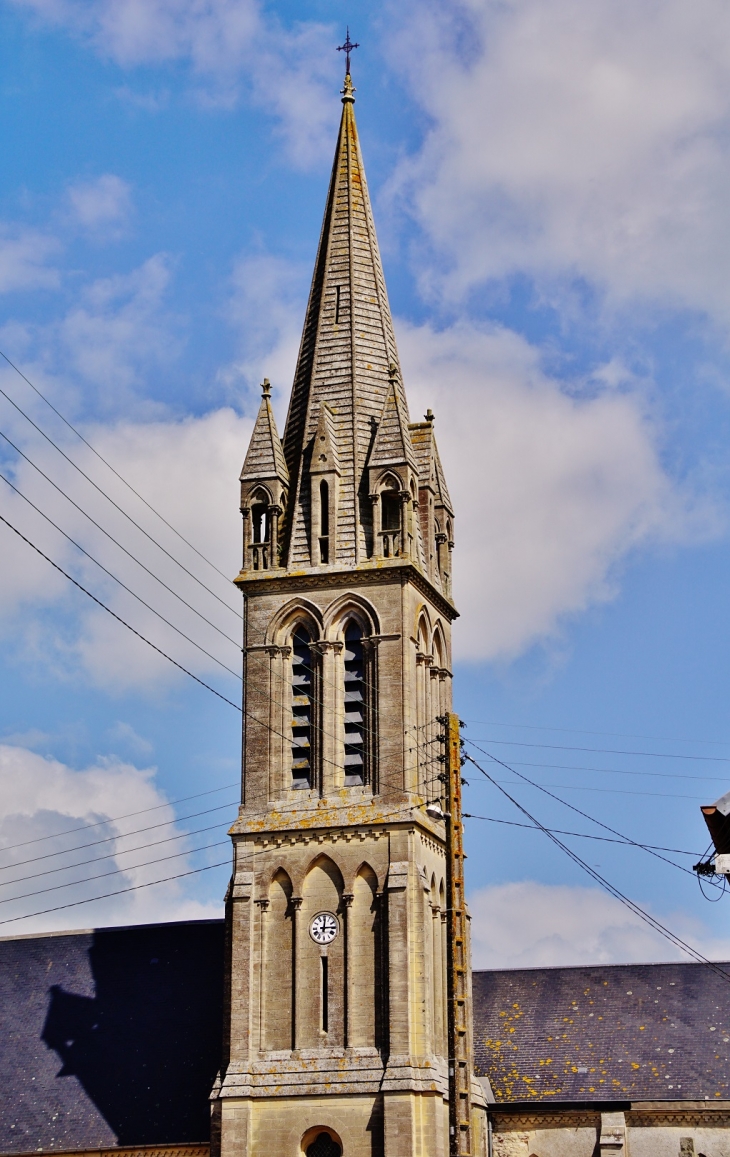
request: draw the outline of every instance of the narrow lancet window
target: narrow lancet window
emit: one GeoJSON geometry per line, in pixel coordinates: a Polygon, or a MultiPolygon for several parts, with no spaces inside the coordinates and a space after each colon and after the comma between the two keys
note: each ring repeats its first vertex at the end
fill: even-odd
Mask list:
{"type": "Polygon", "coordinates": [[[341,288],[338,284],[336,287],[335,314],[335,325],[339,325],[340,321],[341,297],[341,288]]]}
{"type": "Polygon", "coordinates": [[[366,699],[366,687],[364,663],[364,652],[361,629],[355,624],[350,624],[345,632],[344,670],[344,725],[345,753],[344,757],[345,785],[356,785],[365,783],[366,699]]]}
{"type": "Polygon", "coordinates": [[[321,956],[321,1032],[328,1033],[329,1029],[328,1025],[329,1015],[329,988],[328,965],[328,956],[321,956]]]}
{"type": "Polygon", "coordinates": [[[400,501],[398,496],[395,492],[388,490],[384,490],[381,496],[382,510],[382,529],[387,532],[400,530],[400,501]]]}
{"type": "Polygon", "coordinates": [[[301,627],[295,631],[292,643],[292,788],[309,788],[313,781],[313,750],[314,674],[309,633],[301,627]]]}
{"type": "Polygon", "coordinates": [[[320,552],[320,560],[322,564],[327,564],[329,560],[329,484],[323,479],[320,484],[320,536],[319,540],[320,552]]]}

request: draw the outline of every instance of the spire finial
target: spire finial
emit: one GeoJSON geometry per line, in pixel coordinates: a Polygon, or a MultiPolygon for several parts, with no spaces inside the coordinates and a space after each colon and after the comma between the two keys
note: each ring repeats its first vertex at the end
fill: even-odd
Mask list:
{"type": "Polygon", "coordinates": [[[352,50],[360,46],[359,43],[354,43],[350,41],[349,27],[348,25],[346,33],[346,38],[345,42],[342,46],[338,46],[337,51],[346,51],[346,86],[347,84],[347,79],[350,75],[350,55],[352,50]]]}
{"type": "Polygon", "coordinates": [[[426,414],[424,415],[426,422],[433,423],[435,416],[431,408],[428,408],[426,414]]]}
{"type": "Polygon", "coordinates": [[[268,378],[264,378],[264,380],[261,386],[262,392],[262,396],[266,398],[270,397],[271,393],[271,386],[270,382],[268,378]]]}

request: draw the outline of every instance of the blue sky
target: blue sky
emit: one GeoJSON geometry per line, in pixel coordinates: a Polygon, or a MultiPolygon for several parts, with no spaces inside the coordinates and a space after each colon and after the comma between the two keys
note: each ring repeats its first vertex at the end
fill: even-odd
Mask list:
{"type": "MultiPolygon", "coordinates": [[[[219,568],[210,568],[130,493],[9,367],[0,368],[0,387],[143,528],[132,526],[0,395],[0,430],[108,532],[104,535],[5,441],[0,447],[0,471],[99,561],[209,652],[205,657],[99,570],[0,480],[0,513],[128,621],[223,694],[236,700],[239,628],[237,595],[226,580],[239,566],[237,479],[264,373],[271,378],[282,424],[337,130],[345,23],[361,45],[353,57],[358,120],[412,416],[432,406],[457,515],[455,697],[469,739],[590,815],[640,842],[701,853],[707,842],[698,809],[729,787],[728,677],[728,352],[729,16],[719,1],[642,3],[564,0],[437,4],[260,4],[253,0],[7,0],[0,4],[0,129],[5,147],[0,182],[0,348],[142,495],[219,568]],[[144,535],[145,531],[185,565],[188,575],[144,535]]],[[[0,933],[219,913],[224,866],[72,908],[61,905],[218,863],[237,790],[240,717],[125,632],[6,529],[0,526],[0,768],[7,889],[0,933]],[[61,839],[58,831],[97,824],[61,839]]],[[[468,835],[476,962],[486,964],[673,958],[675,951],[597,887],[539,833],[472,819],[468,835]]],[[[571,846],[622,890],[708,954],[728,956],[727,901],[707,904],[691,876],[637,849],[571,837],[571,846]]],[[[580,833],[601,830],[503,768],[495,775],[542,822],[580,833]]],[[[520,821],[514,807],[472,768],[466,806],[473,814],[520,821]]]]}

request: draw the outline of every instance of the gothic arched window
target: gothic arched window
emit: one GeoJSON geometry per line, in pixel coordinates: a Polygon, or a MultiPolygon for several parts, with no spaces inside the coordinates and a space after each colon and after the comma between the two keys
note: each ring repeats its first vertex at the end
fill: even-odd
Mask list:
{"type": "Polygon", "coordinates": [[[344,669],[344,754],[345,785],[365,784],[366,780],[367,748],[367,686],[362,629],[352,621],[345,632],[344,669]]]}
{"type": "Polygon", "coordinates": [[[381,518],[382,530],[387,532],[400,531],[400,500],[397,492],[393,490],[387,489],[382,492],[381,497],[382,511],[381,518]]]}
{"type": "Polygon", "coordinates": [[[315,705],[314,668],[309,633],[303,626],[299,626],[294,633],[292,646],[292,788],[306,788],[313,786],[314,714],[315,705]]]}
{"type": "Polygon", "coordinates": [[[326,480],[320,481],[320,535],[319,539],[320,551],[320,560],[323,565],[329,563],[329,537],[330,533],[329,520],[329,486],[326,480]]]}
{"type": "Polygon", "coordinates": [[[257,491],[254,496],[251,508],[252,528],[252,541],[257,544],[269,542],[268,510],[268,497],[265,492],[257,491]]]}

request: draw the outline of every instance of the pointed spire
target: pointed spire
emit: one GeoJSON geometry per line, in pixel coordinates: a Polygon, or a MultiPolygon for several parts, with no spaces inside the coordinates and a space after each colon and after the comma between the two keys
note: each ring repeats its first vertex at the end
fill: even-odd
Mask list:
{"type": "MultiPolygon", "coordinates": [[[[293,486],[286,562],[289,567],[311,566],[307,533],[309,488],[303,476],[323,401],[331,407],[342,473],[337,516],[337,535],[343,546],[337,560],[354,566],[367,558],[367,520],[370,515],[369,504],[361,500],[362,480],[375,422],[379,423],[390,387],[389,365],[398,365],[397,351],[355,120],[352,82],[348,71],[343,92],[343,109],[316,262],[284,436],[284,450],[293,486]]],[[[408,419],[405,396],[399,377],[396,385],[401,413],[408,419]]]]}
{"type": "Polygon", "coordinates": [[[390,368],[390,387],[368,461],[368,467],[396,466],[405,464],[409,465],[418,477],[418,464],[411,439],[407,415],[398,386],[398,368],[393,364],[390,368]]]}
{"type": "Polygon", "coordinates": [[[311,474],[320,474],[334,472],[341,475],[336,433],[335,416],[327,404],[323,403],[321,408],[313,445],[310,469],[311,474]]]}
{"type": "Polygon", "coordinates": [[[240,477],[241,482],[257,482],[269,479],[278,479],[284,486],[288,485],[289,475],[271,404],[271,388],[269,380],[265,378],[262,384],[262,397],[257,417],[240,477]]]}

